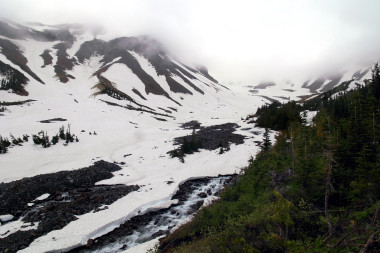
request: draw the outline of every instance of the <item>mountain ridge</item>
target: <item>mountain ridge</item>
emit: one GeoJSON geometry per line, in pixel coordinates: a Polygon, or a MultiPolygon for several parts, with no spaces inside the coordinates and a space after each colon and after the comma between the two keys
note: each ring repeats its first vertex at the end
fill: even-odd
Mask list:
{"type": "MultiPolygon", "coordinates": [[[[84,245],[116,228],[132,217],[138,218],[139,214],[171,206],[176,200],[172,198],[182,183],[190,179],[238,173],[244,166],[247,160],[258,152],[263,130],[243,119],[271,100],[285,101],[289,98],[312,95],[309,89],[300,87],[301,82],[294,85],[282,83],[263,89],[259,89],[257,94],[249,93],[245,87],[224,86],[210,76],[206,67],[181,62],[158,42],[146,36],[134,37],[106,38],[81,25],[70,25],[52,26],[37,24],[21,26],[8,23],[7,30],[0,37],[12,50],[0,49],[0,117],[2,122],[0,126],[1,142],[10,143],[5,153],[0,154],[0,182],[7,183],[29,177],[65,171],[75,171],[101,161],[118,164],[121,169],[110,178],[96,183],[102,185],[139,185],[139,189],[98,210],[84,213],[66,225],[38,236],[29,244],[22,246],[24,252],[66,251],[84,245]],[[205,138],[204,143],[220,144],[220,150],[200,148],[195,152],[191,149],[181,159],[171,156],[173,149],[180,153],[186,141],[175,141],[193,138],[190,143],[195,142],[195,138],[205,138]],[[229,136],[232,130],[239,138],[239,142],[231,142],[229,136]],[[194,126],[202,124],[202,129],[213,129],[204,133],[194,126]],[[233,130],[224,129],[225,125],[234,125],[233,130]],[[20,36],[26,34],[24,38],[14,36],[20,36]]],[[[19,210],[11,210],[16,220],[0,225],[0,235],[9,236],[25,228],[32,231],[36,228],[22,220],[19,210]]],[[[35,206],[31,203],[25,202],[22,207],[26,210],[35,210],[40,214],[48,203],[35,206]]],[[[55,201],[56,193],[49,190],[50,201],[55,201]]],[[[356,81],[349,84],[347,89],[354,88],[356,81]]]]}

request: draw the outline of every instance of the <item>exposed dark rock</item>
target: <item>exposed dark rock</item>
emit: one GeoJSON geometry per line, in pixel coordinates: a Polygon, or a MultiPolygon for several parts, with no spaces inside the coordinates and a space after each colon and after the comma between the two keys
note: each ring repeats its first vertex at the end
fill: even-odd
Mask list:
{"type": "Polygon", "coordinates": [[[9,25],[8,23],[1,20],[0,21],[0,35],[1,35],[8,38],[13,39],[22,39],[23,37],[20,31],[16,28],[9,25]]]}
{"type": "Polygon", "coordinates": [[[171,91],[175,93],[181,93],[193,95],[193,93],[189,90],[183,86],[175,80],[172,77],[169,73],[165,75],[166,79],[166,83],[167,82],[169,86],[171,91]]]}
{"type": "Polygon", "coordinates": [[[97,161],[93,166],[72,171],[63,171],[55,173],[35,176],[30,178],[26,178],[8,183],[0,183],[0,209],[0,214],[11,214],[17,217],[16,210],[27,210],[26,203],[28,203],[45,193],[66,192],[73,189],[78,189],[92,186],[98,181],[111,178],[113,176],[112,172],[122,169],[120,167],[114,164],[103,161],[97,161]]]}
{"type": "Polygon", "coordinates": [[[190,211],[189,214],[193,213],[195,210],[197,210],[203,205],[204,201],[202,200],[201,200],[197,202],[190,207],[194,210],[194,211],[190,211]]]}
{"type": "Polygon", "coordinates": [[[59,118],[55,118],[51,119],[38,121],[41,123],[51,123],[58,122],[67,121],[67,119],[59,118]]]}
{"type": "Polygon", "coordinates": [[[204,192],[202,192],[197,195],[202,198],[206,198],[207,196],[208,195],[204,192]]]}
{"type": "Polygon", "coordinates": [[[370,68],[367,69],[363,71],[358,70],[358,71],[353,74],[352,78],[355,79],[359,80],[363,78],[365,74],[367,74],[369,70],[370,72],[370,68]]]}
{"type": "Polygon", "coordinates": [[[130,68],[134,74],[136,74],[139,78],[145,85],[145,90],[146,94],[152,93],[158,95],[163,95],[170,98],[169,94],[149,75],[143,70],[138,62],[127,50],[137,49],[138,46],[143,46],[138,43],[137,38],[119,38],[107,42],[95,39],[91,41],[88,41],[82,44],[76,55],[79,61],[83,63],[85,59],[88,59],[94,54],[104,55],[104,59],[102,61],[104,67],[99,70],[95,74],[99,79],[99,75],[109,68],[110,65],[104,66],[108,63],[112,62],[116,57],[122,57],[115,63],[120,63],[124,64],[130,68]]]}
{"type": "Polygon", "coordinates": [[[157,108],[167,113],[170,113],[171,115],[172,111],[165,109],[161,107],[159,107],[157,108]]]}
{"type": "MultiPolygon", "coordinates": [[[[122,242],[125,237],[132,234],[135,231],[154,221],[155,226],[156,225],[162,222],[162,215],[166,213],[175,214],[177,213],[172,208],[179,207],[185,203],[193,192],[200,187],[209,183],[212,178],[211,177],[201,178],[186,181],[180,185],[176,193],[171,199],[179,199],[178,203],[168,208],[150,212],[133,217],[109,233],[95,239],[90,247],[86,245],[82,247],[71,250],[70,253],[79,252],[83,253],[98,250],[102,250],[106,246],[113,242],[117,241],[122,242]]],[[[166,235],[172,227],[169,227],[168,230],[160,230],[146,238],[137,239],[141,243],[153,239],[162,235],[166,235]]],[[[187,214],[190,215],[196,212],[203,204],[203,199],[194,204],[187,214]]],[[[236,175],[231,175],[224,183],[228,184],[232,182],[236,175]]],[[[128,242],[123,245],[121,245],[120,250],[124,250],[128,248],[128,242]]],[[[215,196],[219,194],[219,192],[215,192],[215,196]]]]}
{"type": "Polygon", "coordinates": [[[302,87],[304,88],[308,88],[312,93],[316,93],[318,89],[320,89],[323,84],[326,80],[328,78],[324,77],[320,77],[318,78],[310,84],[309,85],[310,81],[305,82],[302,87]]]}
{"type": "Polygon", "coordinates": [[[113,177],[112,172],[122,169],[114,164],[103,161],[99,161],[89,167],[73,171],[64,171],[56,173],[40,175],[34,177],[21,179],[13,182],[0,184],[0,214],[11,214],[17,217],[21,216],[23,221],[28,222],[39,222],[38,228],[34,230],[24,231],[19,231],[6,237],[1,239],[0,252],[7,249],[11,252],[15,252],[26,247],[36,238],[48,233],[53,230],[60,229],[72,221],[76,219],[75,215],[80,215],[92,211],[101,211],[100,207],[104,205],[109,205],[118,199],[140,188],[137,186],[115,185],[95,185],[96,182],[113,177]],[[51,194],[47,199],[38,201],[33,201],[38,197],[45,193],[51,194]],[[27,203],[35,203],[34,207],[29,207],[27,203]]]}
{"type": "Polygon", "coordinates": [[[201,123],[195,120],[194,120],[192,121],[191,121],[181,124],[181,128],[186,129],[200,129],[201,127],[201,123]]]}
{"type": "Polygon", "coordinates": [[[53,63],[53,58],[50,54],[51,50],[46,50],[40,55],[44,61],[44,65],[41,67],[44,67],[48,65],[52,65],[53,63]]]}
{"type": "Polygon", "coordinates": [[[84,42],[80,47],[80,48],[76,54],[75,55],[80,63],[84,63],[85,60],[91,58],[91,56],[96,55],[104,55],[106,51],[106,45],[107,43],[105,41],[97,39],[95,39],[93,40],[84,42]]]}
{"type": "Polygon", "coordinates": [[[290,100],[290,98],[289,97],[279,96],[275,96],[273,97],[279,98],[285,100],[290,100]]]}
{"type": "Polygon", "coordinates": [[[45,83],[27,66],[28,59],[22,54],[22,52],[19,47],[10,41],[5,39],[0,39],[0,43],[1,53],[9,60],[13,63],[18,66],[24,71],[34,78],[34,79],[43,84],[45,83]]]}
{"type": "Polygon", "coordinates": [[[26,103],[35,102],[36,100],[29,99],[27,100],[22,101],[8,102],[0,102],[0,106],[9,106],[22,105],[26,103]]]}
{"type": "Polygon", "coordinates": [[[255,89],[265,89],[269,87],[277,85],[273,82],[269,81],[262,81],[264,82],[260,82],[260,84],[253,87],[255,89]]]}
{"type": "Polygon", "coordinates": [[[212,81],[216,83],[218,83],[218,81],[211,76],[209,75],[208,70],[205,66],[201,65],[198,65],[197,68],[197,70],[201,72],[205,77],[212,81]]]}
{"type": "Polygon", "coordinates": [[[152,117],[155,119],[159,121],[166,121],[168,120],[156,117],[152,117]]]}
{"type": "MultiPolygon", "coordinates": [[[[61,29],[56,29],[57,27],[50,29],[46,29],[43,31],[38,31],[22,25],[10,22],[5,22],[0,19],[0,35],[12,39],[26,39],[28,38],[39,41],[74,41],[73,35],[68,31],[69,27],[58,27],[61,29]],[[12,23],[13,26],[10,26],[8,23],[12,23]],[[18,28],[12,27],[14,26],[18,28]]],[[[42,26],[42,24],[36,23],[32,23],[30,24],[42,26]]]]}
{"type": "Polygon", "coordinates": [[[55,45],[53,48],[57,49],[57,62],[54,66],[55,71],[56,75],[62,83],[65,83],[69,81],[69,78],[74,79],[76,79],[74,77],[66,73],[67,70],[72,70],[76,62],[75,58],[69,58],[69,56],[66,51],[67,49],[71,48],[72,44],[72,42],[62,42],[60,43],[55,45]]]}
{"type": "Polygon", "coordinates": [[[337,85],[338,85],[340,80],[341,80],[343,75],[341,74],[336,74],[338,75],[333,75],[328,77],[331,81],[327,83],[324,87],[321,88],[323,89],[320,89],[320,92],[324,92],[332,89],[337,85]]]}
{"type": "Polygon", "coordinates": [[[145,112],[155,115],[157,115],[165,117],[174,118],[173,116],[165,114],[159,113],[152,111],[154,109],[152,109],[148,107],[150,110],[145,109],[141,107],[139,108],[128,105],[127,106],[123,106],[116,103],[111,102],[100,99],[100,101],[104,102],[109,105],[114,106],[125,108],[125,109],[138,111],[145,112]]]}
{"type": "MultiPolygon", "coordinates": [[[[164,89],[148,74],[143,70],[136,59],[127,51],[134,51],[146,57],[156,70],[157,74],[165,76],[167,82],[172,92],[179,93],[192,94],[192,91],[178,82],[173,78],[173,74],[177,76],[196,91],[204,95],[204,92],[190,80],[197,79],[191,72],[197,72],[202,73],[197,70],[186,67],[184,68],[178,64],[174,63],[171,58],[167,56],[166,51],[160,43],[146,36],[141,36],[139,37],[124,37],[115,39],[108,42],[96,39],[83,43],[76,55],[78,59],[81,63],[95,54],[104,55],[102,62],[105,69],[111,66],[106,64],[111,63],[116,57],[122,57],[114,63],[122,63],[129,67],[132,71],[144,83],[146,94],[153,93],[153,94],[165,96],[178,104],[178,102],[174,101],[164,89]]],[[[203,68],[203,74],[208,73],[203,68]]]]}
{"type": "Polygon", "coordinates": [[[133,88],[132,91],[140,97],[141,99],[146,100],[147,100],[137,89],[133,88]]]}
{"type": "Polygon", "coordinates": [[[11,90],[15,93],[19,95],[26,96],[28,95],[28,92],[26,91],[24,86],[28,83],[29,79],[22,73],[16,69],[7,64],[6,64],[1,61],[0,62],[0,75],[4,77],[0,84],[0,89],[3,90],[11,90]]]}
{"type": "Polygon", "coordinates": [[[294,92],[296,90],[292,89],[282,89],[282,90],[290,92],[294,92]]]}
{"type": "MultiPolygon", "coordinates": [[[[182,145],[185,137],[190,143],[193,137],[197,141],[201,141],[201,149],[213,150],[217,149],[221,147],[224,148],[228,148],[231,143],[237,144],[243,144],[245,137],[239,134],[234,134],[235,129],[239,127],[236,123],[226,123],[225,124],[210,126],[201,128],[197,131],[194,132],[194,136],[186,136],[178,137],[174,139],[174,145],[182,145]]],[[[186,127],[196,126],[196,122],[189,122],[182,125],[186,127]]]]}
{"type": "Polygon", "coordinates": [[[260,95],[260,97],[262,97],[266,99],[272,103],[277,101],[277,100],[264,95],[260,95]]]}

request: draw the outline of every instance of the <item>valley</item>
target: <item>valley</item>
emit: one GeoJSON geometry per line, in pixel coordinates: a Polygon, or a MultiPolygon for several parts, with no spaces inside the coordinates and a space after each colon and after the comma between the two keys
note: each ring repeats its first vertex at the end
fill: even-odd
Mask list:
{"type": "MultiPolygon", "coordinates": [[[[182,63],[169,53],[158,41],[146,36],[111,38],[95,36],[80,25],[49,26],[36,24],[26,26],[0,20],[0,107],[0,136],[8,139],[29,136],[29,141],[8,146],[5,153],[0,154],[0,199],[9,195],[17,195],[16,203],[2,206],[0,216],[11,215],[13,220],[3,220],[0,229],[0,238],[5,241],[18,234],[34,233],[16,248],[2,247],[4,252],[49,252],[62,252],[79,250],[96,243],[99,238],[126,225],[129,220],[140,219],[140,215],[170,211],[179,212],[178,195],[183,185],[199,180],[215,180],[224,175],[239,174],[246,165],[248,160],[259,152],[265,129],[256,126],[249,119],[261,106],[276,101],[282,102],[315,96],[348,81],[347,91],[371,77],[368,65],[334,78],[328,77],[291,83],[275,83],[239,86],[227,86],[216,81],[205,68],[182,63]],[[40,228],[42,218],[31,219],[22,214],[33,208],[27,205],[34,199],[48,193],[51,199],[36,201],[43,208],[48,209],[53,197],[61,201],[62,193],[72,191],[71,199],[75,200],[97,190],[107,192],[110,196],[94,193],[95,199],[101,196],[109,201],[100,201],[82,208],[83,212],[64,211],[70,213],[65,221],[49,228],[40,228]],[[111,167],[118,167],[105,178],[97,178],[84,187],[78,184],[74,189],[61,189],[57,186],[62,178],[56,179],[56,186],[43,188],[44,182],[52,183],[51,175],[78,173],[84,169],[104,163],[111,167]],[[68,143],[62,140],[44,147],[33,142],[32,136],[42,132],[52,140],[62,126],[67,129],[79,140],[68,143]],[[184,136],[190,140],[193,134],[204,142],[196,153],[190,150],[181,160],[169,153],[174,150],[181,152],[184,136]],[[28,192],[27,184],[19,183],[39,177],[47,177],[37,183],[42,189],[28,197],[16,193],[21,190],[28,192]],[[6,191],[12,185],[17,185],[18,190],[6,191]],[[198,122],[201,127],[194,127],[190,122],[198,122]]],[[[146,240],[135,240],[129,246],[130,239],[123,240],[108,251],[139,252],[150,249],[162,235],[190,217],[203,205],[203,201],[161,231],[160,224],[156,236],[148,235],[146,240]]],[[[207,184],[184,194],[187,198],[183,205],[200,201],[198,194],[206,192],[212,187],[207,184]]],[[[217,184],[217,189],[207,196],[213,199],[223,186],[222,182],[217,184]]],[[[270,137],[273,142],[276,131],[270,131],[270,137]]],[[[79,209],[76,205],[67,204],[70,209],[79,209]]]]}

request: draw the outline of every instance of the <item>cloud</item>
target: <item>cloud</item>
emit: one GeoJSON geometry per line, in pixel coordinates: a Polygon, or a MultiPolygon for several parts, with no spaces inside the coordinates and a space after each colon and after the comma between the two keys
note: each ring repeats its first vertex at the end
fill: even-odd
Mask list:
{"type": "Polygon", "coordinates": [[[380,1],[376,0],[318,0],[270,0],[264,1],[242,0],[229,1],[219,0],[105,0],[53,0],[0,0],[0,16],[21,22],[30,21],[38,21],[51,24],[74,22],[85,23],[98,23],[105,27],[110,34],[131,36],[149,34],[160,40],[176,55],[187,60],[205,64],[218,80],[241,80],[248,81],[278,77],[291,77],[300,73],[307,74],[316,70],[321,71],[333,70],[351,64],[368,64],[379,59],[380,53],[380,31],[380,17],[377,12],[380,8],[380,1]]]}

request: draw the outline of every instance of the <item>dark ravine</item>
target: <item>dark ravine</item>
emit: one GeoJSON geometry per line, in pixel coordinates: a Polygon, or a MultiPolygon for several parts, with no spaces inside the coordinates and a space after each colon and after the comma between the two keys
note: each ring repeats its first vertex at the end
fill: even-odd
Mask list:
{"type": "Polygon", "coordinates": [[[95,185],[96,182],[114,177],[112,172],[122,169],[118,165],[102,161],[97,161],[94,165],[73,171],[65,171],[49,174],[39,175],[34,177],[21,179],[13,182],[0,184],[0,214],[10,214],[14,216],[14,220],[21,220],[33,224],[39,221],[37,229],[25,231],[18,231],[4,238],[0,239],[0,252],[15,252],[28,246],[36,238],[46,234],[53,230],[61,229],[72,221],[77,219],[74,215],[79,215],[94,211],[101,211],[100,207],[111,204],[118,199],[125,196],[132,191],[138,190],[139,186],[134,185],[130,186],[122,185],[95,185]],[[34,201],[35,199],[46,193],[51,194],[47,199],[34,201]],[[33,206],[29,206],[28,203],[33,203],[33,206]]]}
{"type": "MultiPolygon", "coordinates": [[[[90,239],[86,245],[70,251],[72,253],[105,252],[119,252],[145,242],[169,233],[171,229],[177,225],[187,217],[197,212],[207,198],[219,195],[224,186],[231,183],[236,177],[236,175],[226,175],[224,176],[200,178],[187,181],[180,185],[176,193],[171,200],[178,200],[178,203],[172,205],[168,208],[150,212],[136,216],[127,221],[111,232],[96,239],[90,239]]],[[[173,182],[169,180],[168,184],[173,182]]]]}

